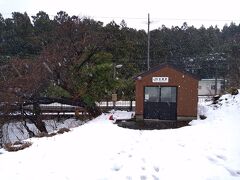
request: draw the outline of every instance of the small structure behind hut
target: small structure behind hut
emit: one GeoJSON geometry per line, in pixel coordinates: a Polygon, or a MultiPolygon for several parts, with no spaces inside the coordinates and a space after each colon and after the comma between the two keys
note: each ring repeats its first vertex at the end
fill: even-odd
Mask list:
{"type": "Polygon", "coordinates": [[[214,95],[223,93],[225,88],[226,80],[222,79],[201,79],[199,82],[198,91],[198,95],[201,96],[212,96],[214,95]],[[217,88],[216,86],[217,84],[217,88]]]}

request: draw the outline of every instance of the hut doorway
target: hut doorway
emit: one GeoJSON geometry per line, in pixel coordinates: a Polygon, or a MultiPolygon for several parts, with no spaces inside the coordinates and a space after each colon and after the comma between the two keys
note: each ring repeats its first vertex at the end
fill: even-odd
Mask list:
{"type": "Polygon", "coordinates": [[[145,86],[144,89],[144,119],[150,119],[169,120],[177,120],[177,87],[159,86],[145,86]]]}

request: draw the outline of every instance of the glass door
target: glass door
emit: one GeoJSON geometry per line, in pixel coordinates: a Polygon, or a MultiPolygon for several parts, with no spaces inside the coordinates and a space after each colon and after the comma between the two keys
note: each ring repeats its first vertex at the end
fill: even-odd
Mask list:
{"type": "Polygon", "coordinates": [[[147,119],[151,119],[170,120],[176,120],[177,114],[177,87],[167,87],[151,86],[147,86],[145,87],[144,96],[144,118],[147,119]]]}

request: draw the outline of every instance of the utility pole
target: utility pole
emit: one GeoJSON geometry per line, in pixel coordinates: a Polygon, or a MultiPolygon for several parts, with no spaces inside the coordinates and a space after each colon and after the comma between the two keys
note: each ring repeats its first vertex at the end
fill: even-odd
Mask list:
{"type": "MultiPolygon", "coordinates": [[[[216,96],[218,92],[217,89],[218,91],[218,78],[217,80],[218,72],[218,68],[216,62],[215,65],[215,87],[214,92],[216,96]]],[[[216,60],[215,59],[215,61],[216,61],[216,60]]]]}
{"type": "Polygon", "coordinates": [[[148,39],[147,54],[147,68],[149,71],[150,67],[150,15],[148,12],[148,39]]]}

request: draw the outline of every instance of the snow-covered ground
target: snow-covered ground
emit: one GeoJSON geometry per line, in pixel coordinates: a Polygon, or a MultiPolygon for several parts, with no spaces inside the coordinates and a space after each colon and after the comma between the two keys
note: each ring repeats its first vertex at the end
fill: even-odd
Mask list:
{"type": "Polygon", "coordinates": [[[199,104],[199,112],[206,115],[208,119],[202,120],[196,120],[192,121],[190,126],[177,129],[161,130],[134,130],[121,128],[114,124],[109,119],[109,114],[104,114],[93,120],[77,128],[73,128],[71,132],[49,138],[34,138],[30,140],[34,144],[29,148],[16,152],[8,152],[1,150],[3,154],[0,155],[0,179],[5,180],[46,180],[50,179],[65,180],[118,180],[130,179],[137,180],[153,179],[166,180],[233,180],[240,179],[240,120],[239,116],[240,112],[240,95],[235,97],[228,95],[222,97],[221,106],[217,105],[219,107],[209,106],[205,103],[199,104]]]}

